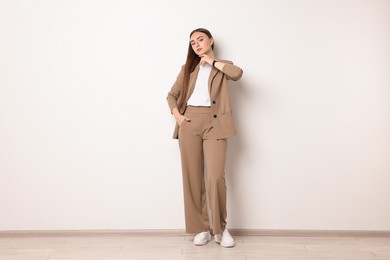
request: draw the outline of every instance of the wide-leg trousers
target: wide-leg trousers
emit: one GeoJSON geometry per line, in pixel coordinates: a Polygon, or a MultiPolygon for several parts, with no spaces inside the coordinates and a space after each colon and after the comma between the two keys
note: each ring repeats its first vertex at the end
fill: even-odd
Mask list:
{"type": "Polygon", "coordinates": [[[181,156],[185,214],[186,232],[191,233],[197,233],[210,230],[210,223],[208,213],[208,206],[209,206],[211,214],[212,232],[219,235],[225,229],[227,213],[226,204],[226,194],[225,167],[227,147],[227,139],[216,139],[213,129],[211,120],[211,109],[208,107],[198,107],[188,106],[184,115],[191,121],[184,121],[179,128],[179,143],[181,156]],[[209,204],[207,205],[207,196],[209,204]]]}

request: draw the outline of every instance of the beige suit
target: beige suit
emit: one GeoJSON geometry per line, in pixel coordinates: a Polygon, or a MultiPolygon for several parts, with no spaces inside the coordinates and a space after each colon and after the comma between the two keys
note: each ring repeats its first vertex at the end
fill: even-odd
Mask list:
{"type": "MultiPolygon", "coordinates": [[[[211,212],[213,231],[216,234],[220,234],[225,228],[227,215],[226,202],[225,164],[226,158],[227,142],[226,138],[236,134],[232,115],[232,111],[228,87],[228,79],[237,80],[242,76],[242,70],[230,62],[226,61],[222,72],[215,68],[211,70],[208,82],[211,103],[211,107],[197,107],[189,106],[180,111],[191,121],[184,121],[180,126],[176,125],[173,138],[179,139],[182,167],[184,198],[186,229],[187,233],[197,233],[209,230],[210,228],[206,197],[206,190],[209,198],[209,205],[211,212]],[[205,181],[205,167],[207,171],[207,178],[205,181]]],[[[177,101],[180,94],[183,78],[183,67],[167,98],[170,109],[177,107],[177,101]]],[[[190,76],[189,86],[189,90],[186,96],[186,103],[194,90],[199,70],[199,64],[190,76]]]]}

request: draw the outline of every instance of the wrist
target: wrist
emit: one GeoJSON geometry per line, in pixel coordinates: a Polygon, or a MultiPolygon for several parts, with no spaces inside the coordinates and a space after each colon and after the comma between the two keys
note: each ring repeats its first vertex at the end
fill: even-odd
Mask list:
{"type": "Polygon", "coordinates": [[[181,115],[178,109],[175,107],[172,111],[173,116],[176,118],[181,115]]]}
{"type": "Polygon", "coordinates": [[[178,112],[174,113],[173,112],[173,116],[176,118],[174,119],[177,119],[182,115],[178,112]]]}

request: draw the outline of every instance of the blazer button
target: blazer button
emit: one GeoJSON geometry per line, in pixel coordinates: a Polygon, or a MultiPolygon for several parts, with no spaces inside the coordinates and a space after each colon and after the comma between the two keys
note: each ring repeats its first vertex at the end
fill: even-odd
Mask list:
{"type": "Polygon", "coordinates": [[[211,102],[214,104],[216,104],[216,101],[211,102]]]}
{"type": "Polygon", "coordinates": [[[214,115],[214,118],[217,118],[217,115],[214,115]]]}

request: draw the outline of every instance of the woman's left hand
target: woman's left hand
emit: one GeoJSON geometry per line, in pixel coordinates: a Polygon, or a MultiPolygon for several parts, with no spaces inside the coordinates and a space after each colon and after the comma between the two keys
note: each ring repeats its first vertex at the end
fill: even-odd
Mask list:
{"type": "Polygon", "coordinates": [[[208,63],[209,65],[213,65],[212,64],[214,60],[215,59],[213,59],[209,56],[205,54],[201,56],[199,57],[201,57],[200,64],[202,65],[206,63],[208,63]]]}

